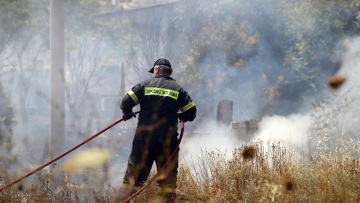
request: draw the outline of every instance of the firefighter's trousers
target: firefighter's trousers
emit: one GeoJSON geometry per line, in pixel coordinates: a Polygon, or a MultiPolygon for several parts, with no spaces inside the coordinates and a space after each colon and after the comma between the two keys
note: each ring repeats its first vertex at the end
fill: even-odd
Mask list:
{"type": "Polygon", "coordinates": [[[178,169],[178,154],[179,150],[175,151],[178,146],[178,139],[177,126],[163,126],[156,128],[152,126],[139,125],[136,130],[136,132],[133,140],[131,153],[129,157],[127,169],[123,181],[123,188],[127,188],[132,190],[136,190],[142,187],[142,186],[147,180],[154,161],[155,162],[158,174],[160,173],[157,180],[161,193],[175,193],[178,169]],[[171,160],[164,169],[163,167],[174,152],[174,155],[171,160]]]}

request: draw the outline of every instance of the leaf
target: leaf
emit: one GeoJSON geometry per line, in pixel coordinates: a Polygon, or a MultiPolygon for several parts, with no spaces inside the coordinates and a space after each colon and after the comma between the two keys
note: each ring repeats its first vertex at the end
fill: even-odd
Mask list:
{"type": "Polygon", "coordinates": [[[339,75],[331,77],[329,81],[328,80],[328,84],[331,88],[336,89],[337,89],[342,86],[342,85],[347,79],[346,77],[341,75],[339,75]]]}

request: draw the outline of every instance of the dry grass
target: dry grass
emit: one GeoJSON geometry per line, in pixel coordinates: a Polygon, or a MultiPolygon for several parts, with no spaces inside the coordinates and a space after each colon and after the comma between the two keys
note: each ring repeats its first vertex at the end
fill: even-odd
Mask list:
{"type": "Polygon", "coordinates": [[[254,146],[258,149],[255,157],[250,161],[244,158],[244,150],[249,149],[249,146],[245,146],[235,151],[231,160],[225,160],[221,154],[209,153],[203,157],[201,170],[194,174],[186,165],[182,165],[180,172],[179,185],[178,192],[185,202],[360,202],[360,170],[358,157],[349,157],[343,160],[329,157],[325,159],[304,163],[297,162],[293,160],[291,154],[287,152],[285,148],[272,145],[272,149],[269,154],[264,152],[261,145],[258,143],[254,146]]]}
{"type": "MultiPolygon", "coordinates": [[[[197,160],[196,169],[184,163],[180,165],[177,192],[178,196],[177,202],[260,202],[360,202],[360,174],[359,157],[353,157],[349,156],[342,159],[334,157],[324,157],[306,162],[294,160],[291,153],[285,148],[279,145],[273,144],[269,146],[270,151],[265,153],[263,143],[254,143],[250,145],[240,147],[233,152],[232,158],[228,159],[225,155],[218,152],[206,152],[197,160]],[[249,159],[248,152],[253,156],[249,159]]],[[[87,194],[88,199],[84,200],[79,188],[70,187],[70,181],[63,184],[61,191],[56,193],[45,186],[48,177],[37,175],[39,184],[30,188],[27,188],[17,185],[1,193],[0,202],[113,202],[117,189],[101,185],[101,190],[89,188],[87,194]]],[[[157,184],[153,184],[136,198],[133,202],[157,202],[157,184]]]]}

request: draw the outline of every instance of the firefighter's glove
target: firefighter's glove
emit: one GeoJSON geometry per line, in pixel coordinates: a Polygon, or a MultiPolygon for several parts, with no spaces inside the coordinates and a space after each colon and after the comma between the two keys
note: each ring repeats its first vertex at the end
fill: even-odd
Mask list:
{"type": "Polygon", "coordinates": [[[178,113],[177,114],[179,121],[183,121],[186,122],[186,119],[185,121],[183,113],[180,112],[178,113]]]}
{"type": "Polygon", "coordinates": [[[133,112],[132,112],[128,114],[124,114],[123,117],[122,117],[124,121],[128,120],[134,117],[135,118],[136,118],[136,114],[133,112]]]}

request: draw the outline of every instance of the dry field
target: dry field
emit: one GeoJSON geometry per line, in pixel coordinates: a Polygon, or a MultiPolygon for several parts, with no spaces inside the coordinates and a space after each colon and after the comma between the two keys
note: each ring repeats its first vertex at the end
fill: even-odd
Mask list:
{"type": "MultiPolygon", "coordinates": [[[[256,202],[356,202],[360,202],[360,174],[359,157],[351,155],[340,157],[321,155],[314,157],[309,157],[295,160],[292,153],[284,147],[274,144],[268,144],[269,151],[265,152],[263,143],[254,143],[250,145],[244,145],[236,149],[230,159],[217,152],[204,152],[196,162],[196,168],[185,164],[180,164],[177,194],[178,194],[177,202],[256,202]]],[[[25,187],[20,183],[2,192],[0,198],[0,202],[113,202],[116,195],[117,188],[100,185],[87,186],[86,189],[70,184],[70,180],[66,179],[57,190],[51,190],[45,185],[49,177],[45,174],[37,174],[36,178],[41,184],[25,187]]],[[[159,202],[156,196],[157,184],[152,184],[145,191],[135,198],[132,202],[159,202]]],[[[2,178],[11,176],[10,174],[2,173],[2,178]]]]}

